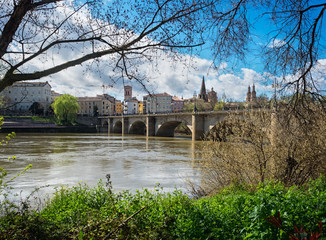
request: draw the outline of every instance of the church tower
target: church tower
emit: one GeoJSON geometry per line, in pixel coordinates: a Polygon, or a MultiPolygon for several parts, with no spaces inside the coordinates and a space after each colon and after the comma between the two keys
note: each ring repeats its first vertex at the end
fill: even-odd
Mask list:
{"type": "Polygon", "coordinates": [[[256,101],[256,96],[255,85],[253,84],[252,88],[252,92],[249,84],[248,89],[248,90],[246,98],[246,102],[251,103],[256,101]]]}
{"type": "Polygon", "coordinates": [[[256,95],[255,86],[253,83],[251,97],[251,101],[254,102],[256,101],[256,95]]]}
{"type": "Polygon", "coordinates": [[[251,102],[251,91],[250,86],[249,84],[246,98],[246,102],[251,102]]]}
{"type": "Polygon", "coordinates": [[[127,100],[132,98],[132,87],[130,86],[124,86],[124,99],[127,100]]]}
{"type": "Polygon", "coordinates": [[[208,97],[206,92],[205,81],[203,76],[202,83],[200,93],[198,97],[200,99],[204,100],[204,102],[208,102],[208,97]]]}

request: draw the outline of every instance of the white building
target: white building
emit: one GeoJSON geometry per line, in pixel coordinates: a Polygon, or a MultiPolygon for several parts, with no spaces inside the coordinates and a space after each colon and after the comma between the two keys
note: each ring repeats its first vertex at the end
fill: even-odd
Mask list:
{"type": "Polygon", "coordinates": [[[172,112],[172,96],[166,93],[160,93],[162,94],[157,94],[147,95],[143,97],[143,103],[144,113],[165,113],[172,112]]]}
{"type": "Polygon", "coordinates": [[[124,114],[137,114],[138,112],[138,103],[139,101],[134,97],[129,99],[128,99],[124,101],[124,114]]]}
{"type": "Polygon", "coordinates": [[[46,81],[47,82],[22,82],[16,83],[8,87],[0,93],[0,95],[4,98],[6,106],[9,110],[17,112],[32,112],[33,106],[40,110],[45,114],[48,110],[50,106],[51,102],[51,88],[50,84],[46,81]]]}

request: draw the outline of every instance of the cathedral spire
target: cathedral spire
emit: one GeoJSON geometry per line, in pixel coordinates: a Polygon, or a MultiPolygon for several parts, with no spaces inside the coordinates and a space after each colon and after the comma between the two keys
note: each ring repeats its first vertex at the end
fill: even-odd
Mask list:
{"type": "Polygon", "coordinates": [[[206,103],[208,100],[208,99],[206,91],[204,76],[203,75],[202,81],[200,93],[199,95],[199,99],[201,99],[205,101],[206,103]]]}

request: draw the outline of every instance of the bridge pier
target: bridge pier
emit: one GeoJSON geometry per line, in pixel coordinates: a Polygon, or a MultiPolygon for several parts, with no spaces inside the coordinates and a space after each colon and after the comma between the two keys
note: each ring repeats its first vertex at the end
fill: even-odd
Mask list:
{"type": "Polygon", "coordinates": [[[108,120],[108,134],[109,134],[113,132],[113,119],[111,118],[106,119],[108,120]]]}
{"type": "Polygon", "coordinates": [[[125,117],[122,117],[122,136],[128,134],[129,126],[129,118],[125,117]]]}
{"type": "Polygon", "coordinates": [[[146,135],[147,137],[151,136],[155,136],[155,117],[147,116],[146,119],[146,135]]]}
{"type": "Polygon", "coordinates": [[[195,114],[192,115],[192,140],[200,140],[204,137],[205,129],[204,130],[205,124],[205,116],[203,115],[199,115],[195,113],[195,114]]]}

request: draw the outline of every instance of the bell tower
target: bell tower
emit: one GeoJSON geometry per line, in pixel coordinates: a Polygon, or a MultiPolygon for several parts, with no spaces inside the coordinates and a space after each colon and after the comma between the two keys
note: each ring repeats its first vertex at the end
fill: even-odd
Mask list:
{"type": "Polygon", "coordinates": [[[132,98],[132,87],[127,85],[128,86],[124,86],[124,100],[127,100],[132,98]]]}

